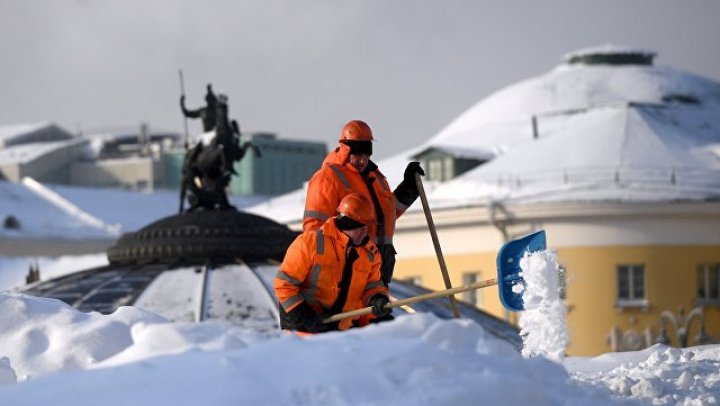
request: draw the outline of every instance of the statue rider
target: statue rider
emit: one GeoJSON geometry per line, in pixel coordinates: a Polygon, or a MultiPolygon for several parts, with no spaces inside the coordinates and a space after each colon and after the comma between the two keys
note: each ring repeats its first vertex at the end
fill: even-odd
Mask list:
{"type": "Polygon", "coordinates": [[[185,193],[188,190],[189,212],[198,209],[223,210],[235,208],[228,201],[226,189],[230,182],[232,175],[237,173],[234,169],[234,164],[242,158],[248,148],[252,147],[258,157],[260,155],[259,150],[248,141],[240,147],[240,131],[237,121],[228,119],[228,109],[227,96],[219,94],[214,100],[215,135],[208,144],[199,143],[193,148],[187,152],[183,168],[183,176],[181,194],[181,212],[185,193]]]}
{"type": "Polygon", "coordinates": [[[216,106],[217,98],[213,92],[211,84],[207,84],[207,92],[205,97],[206,105],[205,107],[201,107],[193,110],[188,110],[185,105],[185,95],[182,93],[180,100],[180,105],[185,117],[194,119],[197,118],[201,118],[204,132],[209,132],[214,128],[216,121],[216,106]]]}

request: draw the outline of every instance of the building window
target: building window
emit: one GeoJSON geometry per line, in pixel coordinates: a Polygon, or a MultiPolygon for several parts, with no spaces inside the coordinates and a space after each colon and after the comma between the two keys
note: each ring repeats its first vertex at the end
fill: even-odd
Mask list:
{"type": "Polygon", "coordinates": [[[720,264],[703,264],[698,267],[697,274],[697,278],[698,300],[703,303],[720,302],[720,264]]]}
{"type": "MultiPolygon", "coordinates": [[[[477,307],[481,304],[481,289],[477,289],[463,292],[462,300],[477,307]]],[[[480,281],[480,272],[467,272],[462,274],[462,285],[468,285],[480,281]]]]}
{"type": "Polygon", "coordinates": [[[645,274],[644,265],[619,265],[617,268],[617,278],[618,294],[617,301],[619,305],[631,306],[636,305],[646,305],[645,290],[645,274]]]}
{"type": "Polygon", "coordinates": [[[443,171],[443,177],[442,181],[446,181],[452,179],[454,176],[453,166],[453,161],[454,161],[452,157],[446,157],[445,159],[443,171]]]}
{"type": "Polygon", "coordinates": [[[436,159],[428,159],[428,172],[427,174],[428,180],[435,181],[443,181],[443,159],[439,159],[435,158],[436,159]]]}

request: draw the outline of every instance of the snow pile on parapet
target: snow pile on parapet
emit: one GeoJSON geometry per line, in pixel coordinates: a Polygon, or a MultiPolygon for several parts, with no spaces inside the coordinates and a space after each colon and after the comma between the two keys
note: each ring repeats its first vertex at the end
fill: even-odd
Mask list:
{"type": "Polygon", "coordinates": [[[0,386],[0,398],[7,404],[40,405],[75,405],[78,399],[106,406],[134,404],[172,405],[185,404],[431,404],[474,405],[479,403],[516,405],[605,404],[611,402],[607,391],[574,385],[563,367],[542,357],[523,359],[510,345],[491,336],[471,320],[440,320],[428,313],[398,317],[395,321],[350,331],[302,338],[290,334],[263,336],[223,325],[208,323],[191,324],[169,323],[156,315],[134,308],[125,307],[110,315],[81,313],[55,300],[5,294],[0,296],[0,356],[10,359],[3,368],[8,374],[17,373],[20,384],[0,386]]]}
{"type": "Polygon", "coordinates": [[[529,357],[543,355],[558,362],[563,361],[568,339],[566,309],[559,297],[559,269],[555,254],[549,251],[542,251],[524,255],[520,262],[521,274],[525,282],[525,288],[522,293],[524,303],[526,310],[520,314],[519,325],[521,329],[520,335],[523,339],[523,356],[529,357]]]}
{"type": "Polygon", "coordinates": [[[720,349],[717,345],[678,349],[657,344],[640,352],[630,353],[614,353],[588,359],[579,357],[566,360],[564,364],[575,380],[592,386],[609,388],[615,395],[650,401],[654,404],[663,405],[710,405],[720,403],[720,349]]]}

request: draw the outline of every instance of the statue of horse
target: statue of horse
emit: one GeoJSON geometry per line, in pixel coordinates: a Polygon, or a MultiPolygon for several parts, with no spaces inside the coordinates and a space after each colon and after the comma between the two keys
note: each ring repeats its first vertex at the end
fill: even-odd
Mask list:
{"type": "Polygon", "coordinates": [[[227,97],[221,94],[217,96],[215,133],[210,142],[205,145],[202,141],[186,153],[183,165],[181,192],[180,212],[183,212],[183,204],[186,194],[190,206],[187,211],[202,210],[232,210],[236,209],[229,203],[226,190],[233,175],[238,175],[233,166],[243,158],[248,149],[252,148],[257,157],[261,155],[259,149],[250,142],[240,143],[241,134],[237,122],[228,120],[227,97]]]}

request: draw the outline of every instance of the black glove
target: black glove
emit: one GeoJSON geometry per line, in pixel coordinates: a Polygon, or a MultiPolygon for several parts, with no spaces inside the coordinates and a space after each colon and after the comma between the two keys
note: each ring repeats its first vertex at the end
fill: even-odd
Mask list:
{"type": "Polygon", "coordinates": [[[303,326],[305,331],[312,333],[321,333],[329,331],[329,327],[324,323],[320,317],[316,316],[306,320],[303,326]]]}
{"type": "Polygon", "coordinates": [[[289,328],[294,330],[305,331],[312,333],[320,333],[328,331],[328,327],[322,320],[321,316],[316,313],[306,302],[303,302],[287,314],[287,323],[289,328]]]}
{"type": "Polygon", "coordinates": [[[421,166],[419,162],[410,162],[407,166],[404,172],[404,181],[415,184],[415,173],[417,173],[424,177],[425,173],[421,166]]]}
{"type": "Polygon", "coordinates": [[[368,304],[372,309],[372,313],[377,317],[383,317],[388,315],[392,313],[392,309],[384,306],[389,303],[388,297],[382,294],[377,294],[370,299],[368,304]]]}
{"type": "Polygon", "coordinates": [[[301,324],[301,330],[303,330],[312,333],[321,333],[327,331],[328,327],[323,322],[321,316],[316,313],[305,301],[298,307],[302,307],[303,311],[302,317],[303,317],[301,324]]]}
{"type": "Polygon", "coordinates": [[[403,180],[394,191],[396,199],[405,206],[409,206],[419,197],[419,192],[415,178],[416,173],[422,175],[426,174],[418,162],[410,162],[405,169],[403,180]]]}

